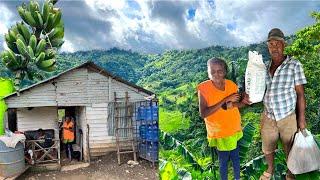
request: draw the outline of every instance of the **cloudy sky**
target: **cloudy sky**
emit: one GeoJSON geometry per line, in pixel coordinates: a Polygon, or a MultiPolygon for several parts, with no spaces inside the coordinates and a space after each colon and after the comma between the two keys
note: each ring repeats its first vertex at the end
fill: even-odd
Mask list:
{"type": "MultiPolygon", "coordinates": [[[[169,49],[180,49],[201,48],[214,45],[233,46],[247,45],[265,40],[269,30],[274,27],[278,27],[282,29],[286,35],[292,34],[304,27],[313,23],[314,21],[309,15],[311,11],[320,11],[320,0],[309,0],[301,1],[294,0],[274,1],[260,0],[223,0],[191,1],[181,0],[177,1],[161,0],[146,1],[136,0],[85,0],[79,1],[61,0],[55,5],[62,9],[63,17],[65,24],[65,43],[62,47],[62,51],[72,52],[80,50],[101,49],[108,49],[114,47],[148,53],[159,53],[169,49]]],[[[23,1],[11,0],[0,0],[0,50],[4,48],[4,39],[3,34],[17,21],[21,21],[15,8],[23,1]]]]}

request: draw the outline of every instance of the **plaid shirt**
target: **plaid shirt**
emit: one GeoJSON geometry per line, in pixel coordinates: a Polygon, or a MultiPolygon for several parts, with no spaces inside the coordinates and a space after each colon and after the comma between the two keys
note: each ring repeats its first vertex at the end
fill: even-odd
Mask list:
{"type": "Polygon", "coordinates": [[[282,119],[294,112],[296,108],[297,96],[295,89],[295,86],[307,83],[303,70],[302,65],[299,61],[292,59],[288,56],[283,62],[276,70],[272,79],[271,75],[269,71],[271,65],[270,61],[266,77],[266,87],[267,85],[266,92],[264,98],[265,113],[268,117],[277,121],[282,119]]]}

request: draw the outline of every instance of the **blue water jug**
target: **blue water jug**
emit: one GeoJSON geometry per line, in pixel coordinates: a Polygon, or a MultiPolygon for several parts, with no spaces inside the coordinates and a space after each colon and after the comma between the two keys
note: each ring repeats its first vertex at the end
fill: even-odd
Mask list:
{"type": "Polygon", "coordinates": [[[158,141],[159,135],[159,131],[158,126],[159,125],[155,124],[153,126],[153,141],[158,141]]]}
{"type": "Polygon", "coordinates": [[[152,141],[153,139],[153,126],[152,125],[148,125],[147,127],[146,138],[147,140],[152,141]]]}
{"type": "Polygon", "coordinates": [[[152,107],[150,106],[145,108],[146,114],[146,120],[151,121],[152,119],[152,107]]]}
{"type": "Polygon", "coordinates": [[[146,108],[144,106],[140,106],[138,109],[138,115],[137,120],[145,120],[146,118],[146,108]]]}
{"type": "Polygon", "coordinates": [[[147,158],[153,160],[157,160],[158,158],[158,143],[151,143],[147,144],[147,151],[146,155],[147,153],[147,158]]]}
{"type": "Polygon", "coordinates": [[[144,140],[146,139],[147,129],[146,125],[140,125],[139,130],[140,134],[139,132],[140,136],[140,137],[143,141],[144,140]]]}
{"type": "Polygon", "coordinates": [[[158,120],[158,106],[157,105],[153,105],[152,108],[152,120],[158,120]]]}
{"type": "Polygon", "coordinates": [[[140,142],[139,147],[140,156],[145,157],[146,157],[147,147],[145,143],[141,143],[140,142]]]}

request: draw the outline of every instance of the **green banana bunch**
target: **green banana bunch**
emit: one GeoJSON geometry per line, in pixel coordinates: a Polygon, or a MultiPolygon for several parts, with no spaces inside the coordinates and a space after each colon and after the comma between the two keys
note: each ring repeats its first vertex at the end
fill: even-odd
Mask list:
{"type": "Polygon", "coordinates": [[[22,20],[11,27],[5,35],[5,39],[8,49],[4,50],[0,55],[1,60],[5,66],[15,74],[15,81],[14,81],[16,89],[19,90],[19,84],[25,77],[31,80],[34,78],[41,78],[42,76],[37,70],[41,70],[49,72],[55,70],[57,49],[61,47],[64,42],[63,40],[64,36],[64,25],[60,8],[55,8],[54,5],[58,0],[46,0],[43,2],[41,7],[37,1],[31,0],[29,4],[22,3],[22,5],[18,6],[17,10],[22,20]]]}

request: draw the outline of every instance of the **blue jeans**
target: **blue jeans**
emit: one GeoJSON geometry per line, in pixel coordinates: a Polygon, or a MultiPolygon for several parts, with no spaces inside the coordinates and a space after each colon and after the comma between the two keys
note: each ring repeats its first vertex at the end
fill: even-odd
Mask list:
{"type": "Polygon", "coordinates": [[[69,160],[72,160],[72,152],[73,154],[72,142],[68,142],[64,145],[66,145],[66,153],[68,159],[69,157],[69,160]]]}
{"type": "Polygon", "coordinates": [[[237,145],[237,148],[231,151],[221,151],[217,150],[219,161],[219,169],[221,180],[228,180],[228,161],[231,159],[233,167],[234,177],[236,180],[240,180],[240,161],[239,152],[239,148],[237,145]]]}

